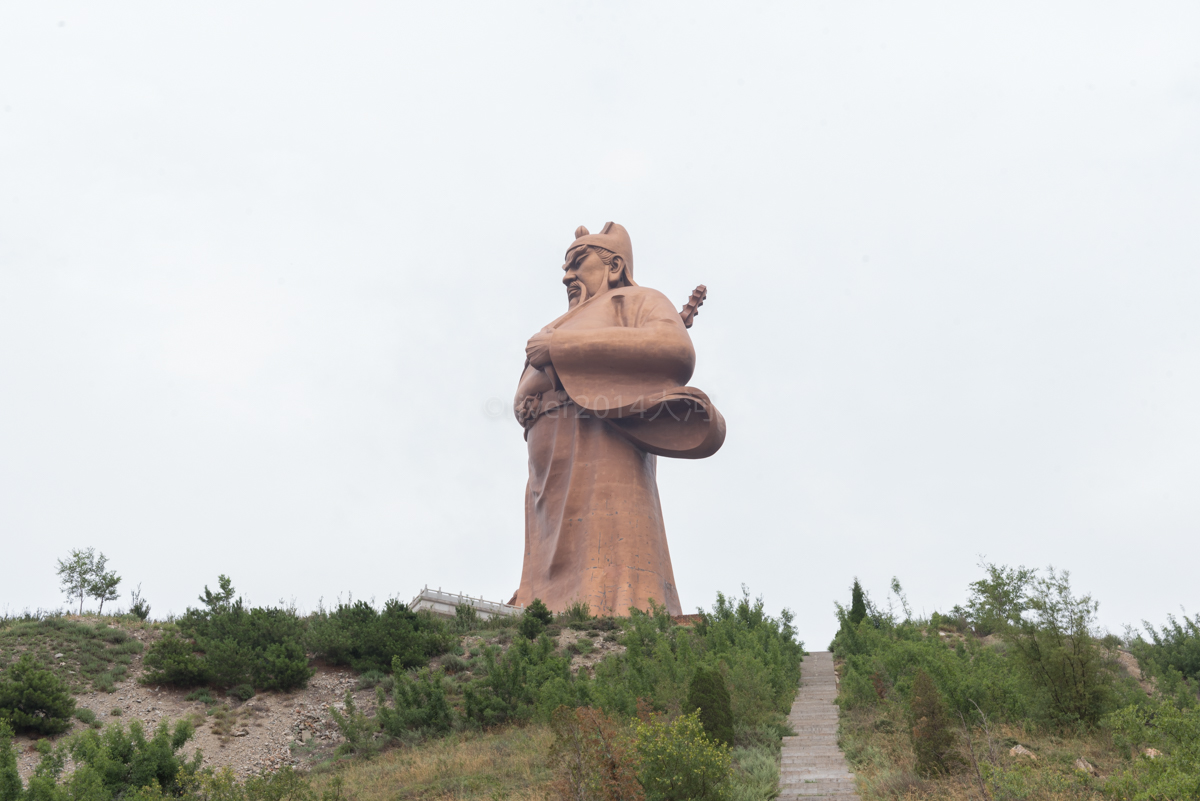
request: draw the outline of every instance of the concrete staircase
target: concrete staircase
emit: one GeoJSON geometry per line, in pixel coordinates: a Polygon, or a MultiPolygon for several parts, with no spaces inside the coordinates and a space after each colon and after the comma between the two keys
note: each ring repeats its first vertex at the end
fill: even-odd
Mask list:
{"type": "Polygon", "coordinates": [[[832,654],[828,652],[812,652],[803,660],[801,685],[788,719],[797,736],[783,737],[779,801],[815,801],[819,799],[835,799],[839,801],[858,801],[854,777],[837,745],[838,707],[833,703],[837,693],[832,654]]]}

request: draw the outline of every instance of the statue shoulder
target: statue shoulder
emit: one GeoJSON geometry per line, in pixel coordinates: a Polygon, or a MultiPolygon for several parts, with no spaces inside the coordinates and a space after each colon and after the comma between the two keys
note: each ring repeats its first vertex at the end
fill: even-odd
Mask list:
{"type": "Polygon", "coordinates": [[[659,291],[645,286],[627,286],[612,290],[608,294],[615,296],[622,296],[646,306],[661,307],[674,310],[674,306],[668,297],[659,291]]]}

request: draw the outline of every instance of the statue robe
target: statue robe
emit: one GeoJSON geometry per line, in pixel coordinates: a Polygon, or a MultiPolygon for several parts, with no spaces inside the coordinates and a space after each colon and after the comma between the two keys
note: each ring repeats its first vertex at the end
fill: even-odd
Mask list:
{"type": "Polygon", "coordinates": [[[630,606],[646,610],[651,599],[673,614],[681,614],[656,483],[657,455],[699,459],[714,453],[724,441],[725,422],[702,391],[685,386],[693,371],[696,353],[678,312],[663,294],[641,286],[619,287],[582,303],[542,330],[551,332],[551,369],[537,369],[526,363],[517,392],[515,410],[526,431],[529,455],[524,562],[520,587],[511,602],[526,605],[538,597],[556,612],[579,600],[589,605],[593,614],[627,614],[630,606]]]}

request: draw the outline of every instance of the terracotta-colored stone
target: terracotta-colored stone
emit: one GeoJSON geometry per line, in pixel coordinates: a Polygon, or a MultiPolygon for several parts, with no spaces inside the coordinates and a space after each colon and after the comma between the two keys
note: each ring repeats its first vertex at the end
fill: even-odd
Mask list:
{"type": "Polygon", "coordinates": [[[524,562],[520,586],[510,603],[527,604],[538,597],[556,612],[579,600],[588,604],[594,614],[626,615],[630,606],[647,609],[651,599],[676,615],[681,613],[656,484],[657,457],[704,458],[716,452],[724,441],[725,421],[704,393],[686,385],[693,371],[696,356],[687,330],[707,291],[701,285],[679,312],[663,294],[634,283],[632,247],[624,227],[610,222],[597,235],[580,226],[563,266],[569,310],[531,337],[513,408],[524,429],[529,451],[524,562]]]}

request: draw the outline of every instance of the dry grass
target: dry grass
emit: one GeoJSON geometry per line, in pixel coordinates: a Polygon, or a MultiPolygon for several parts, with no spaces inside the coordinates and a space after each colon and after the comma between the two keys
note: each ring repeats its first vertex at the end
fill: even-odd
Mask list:
{"type": "MultiPolygon", "coordinates": [[[[1027,798],[1042,801],[1073,801],[1104,798],[1104,779],[1123,766],[1121,756],[1105,733],[1055,734],[1010,725],[991,726],[991,741],[980,726],[973,729],[971,735],[976,756],[992,801],[1027,798]],[[1080,756],[1099,769],[1099,779],[1077,769],[1074,763],[1080,756]],[[1036,760],[1009,754],[1010,747],[1021,744],[1038,756],[1036,760]]],[[[864,801],[891,799],[942,801],[974,801],[983,798],[970,758],[966,736],[959,730],[959,749],[965,763],[950,775],[923,779],[916,774],[908,727],[898,708],[887,704],[875,709],[860,709],[842,713],[839,741],[857,777],[859,794],[864,801]]]]}
{"type": "MultiPolygon", "coordinates": [[[[369,761],[357,761],[336,769],[343,782],[342,797],[365,801],[395,801],[399,799],[440,799],[462,801],[469,799],[508,799],[512,801],[544,801],[552,797],[550,787],[552,776],[547,757],[553,736],[547,726],[511,728],[485,733],[466,732],[412,746],[391,750],[369,761]]],[[[312,777],[313,786],[320,792],[327,788],[334,774],[326,773],[312,777]]]]}

